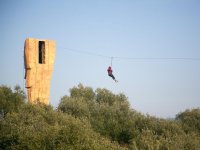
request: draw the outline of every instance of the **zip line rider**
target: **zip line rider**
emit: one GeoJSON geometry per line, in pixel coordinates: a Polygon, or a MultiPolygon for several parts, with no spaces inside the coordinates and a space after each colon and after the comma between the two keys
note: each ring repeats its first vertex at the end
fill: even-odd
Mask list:
{"type": "Polygon", "coordinates": [[[108,76],[112,77],[112,79],[116,82],[118,82],[115,78],[113,74],[111,73],[113,72],[111,66],[109,66],[107,70],[108,74],[108,76]]]}

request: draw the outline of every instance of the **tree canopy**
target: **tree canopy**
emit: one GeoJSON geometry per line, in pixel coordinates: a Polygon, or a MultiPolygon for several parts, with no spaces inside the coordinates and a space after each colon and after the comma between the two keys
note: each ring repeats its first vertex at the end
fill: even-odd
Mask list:
{"type": "Polygon", "coordinates": [[[195,150],[200,149],[200,109],[196,108],[179,113],[175,119],[168,120],[142,114],[134,109],[130,108],[130,104],[127,97],[123,93],[115,94],[108,90],[99,88],[94,90],[90,87],[86,87],[81,84],[70,89],[70,94],[62,97],[57,108],[55,110],[52,106],[48,106],[41,104],[33,105],[26,102],[26,98],[24,93],[18,85],[13,90],[5,85],[0,86],[0,149],[68,149],[98,150],[109,149],[124,149],[137,150],[141,149],[148,150],[166,150],[170,149],[183,150],[195,150]]]}

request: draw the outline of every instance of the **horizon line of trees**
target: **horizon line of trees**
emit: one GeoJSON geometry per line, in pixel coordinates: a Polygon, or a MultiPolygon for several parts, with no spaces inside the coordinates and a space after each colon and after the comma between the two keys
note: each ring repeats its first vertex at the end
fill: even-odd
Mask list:
{"type": "Polygon", "coordinates": [[[131,108],[128,99],[123,93],[113,94],[110,90],[98,88],[94,90],[90,87],[80,84],[70,89],[70,95],[66,95],[62,97],[58,106],[56,109],[49,105],[39,104],[36,105],[30,104],[26,101],[26,96],[19,86],[16,86],[13,91],[10,87],[3,85],[0,86],[0,149],[52,149],[72,149],[90,150],[114,149],[119,150],[123,149],[138,150],[169,150],[173,149],[180,150],[196,150],[200,149],[200,108],[189,109],[179,113],[176,116],[173,120],[158,118],[149,115],[145,115],[131,108]]]}

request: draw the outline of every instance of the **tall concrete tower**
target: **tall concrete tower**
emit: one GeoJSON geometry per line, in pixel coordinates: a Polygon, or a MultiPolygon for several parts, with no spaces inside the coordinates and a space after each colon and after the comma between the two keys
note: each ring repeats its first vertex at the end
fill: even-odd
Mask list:
{"type": "Polygon", "coordinates": [[[25,41],[24,50],[24,55],[25,75],[26,84],[28,100],[31,103],[43,103],[48,105],[49,104],[50,86],[50,81],[52,73],[54,63],[55,55],[55,42],[50,40],[44,40],[29,38],[28,37],[25,41]]]}

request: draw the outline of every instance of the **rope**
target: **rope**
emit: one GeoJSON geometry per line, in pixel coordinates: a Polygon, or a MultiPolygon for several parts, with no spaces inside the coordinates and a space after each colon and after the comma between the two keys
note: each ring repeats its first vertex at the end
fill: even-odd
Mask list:
{"type": "Polygon", "coordinates": [[[88,55],[90,55],[100,57],[111,59],[111,67],[112,65],[112,60],[114,59],[129,60],[177,60],[184,61],[182,60],[189,61],[200,61],[200,58],[184,57],[123,57],[113,56],[113,57],[106,55],[99,54],[91,52],[85,51],[74,49],[63,47],[57,46],[68,51],[70,51],[83,54],[88,55]]]}
{"type": "Polygon", "coordinates": [[[109,58],[110,60],[110,56],[103,55],[91,52],[78,50],[76,49],[69,48],[57,46],[68,51],[70,51],[83,54],[88,55],[96,56],[100,57],[109,58]]]}
{"type": "Polygon", "coordinates": [[[112,68],[112,63],[113,57],[111,57],[111,66],[112,68]]]}

